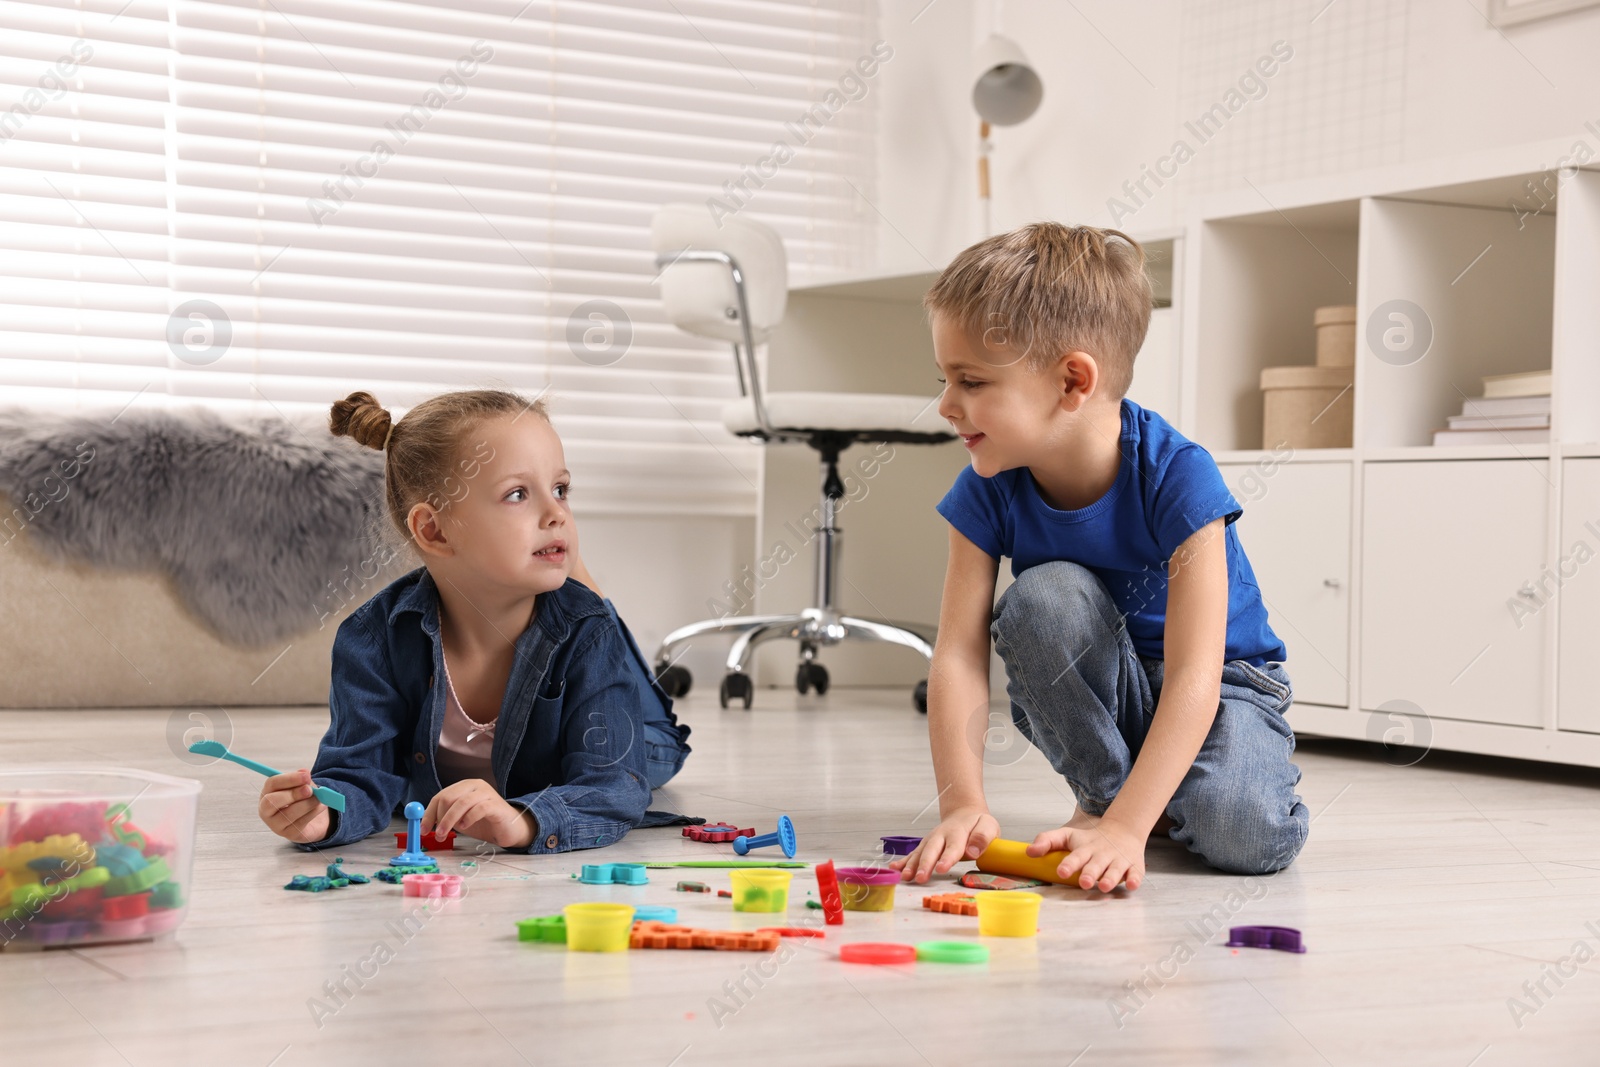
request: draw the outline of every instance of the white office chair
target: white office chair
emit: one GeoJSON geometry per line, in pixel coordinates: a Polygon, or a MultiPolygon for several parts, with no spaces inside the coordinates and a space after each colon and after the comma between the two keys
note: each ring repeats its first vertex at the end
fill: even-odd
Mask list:
{"type": "MultiPolygon", "coordinates": [[[[817,531],[815,604],[797,613],[724,617],[690,624],[668,633],[656,653],[654,667],[659,682],[672,697],[684,695],[693,683],[689,671],[671,662],[674,648],[699,636],[717,632],[736,632],[718,694],[722,708],[737,698],[749,709],[754,687],[744,668],[752,647],[775,638],[793,638],[801,643],[795,684],[800,693],[828,691],[826,667],[816,661],[817,650],[852,638],[888,642],[914,648],[931,661],[936,627],[842,615],[834,607],[840,529],[834,525],[836,503],[845,493],[837,466],[840,454],[852,444],[866,442],[942,444],[957,437],[930,398],[921,396],[764,391],[758,374],[754,350],[782,320],[787,298],[787,264],[782,239],[770,227],[739,216],[715,221],[703,204],[665,204],[654,217],[651,234],[667,318],[685,331],[731,343],[741,398],[724,405],[722,419],[729,432],[765,441],[804,441],[821,456],[821,523],[817,531]]],[[[925,714],[927,682],[917,684],[913,702],[925,714]]]]}

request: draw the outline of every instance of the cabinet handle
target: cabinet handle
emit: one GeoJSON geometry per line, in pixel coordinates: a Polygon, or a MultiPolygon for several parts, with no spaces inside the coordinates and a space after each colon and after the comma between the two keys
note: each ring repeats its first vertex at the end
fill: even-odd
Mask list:
{"type": "Polygon", "coordinates": [[[1538,594],[1530,582],[1525,582],[1523,586],[1518,591],[1518,595],[1530,599],[1538,599],[1538,594]]]}
{"type": "Polygon", "coordinates": [[[1332,588],[1339,588],[1342,586],[1342,582],[1336,578],[1326,578],[1324,581],[1324,586],[1332,588]]]}

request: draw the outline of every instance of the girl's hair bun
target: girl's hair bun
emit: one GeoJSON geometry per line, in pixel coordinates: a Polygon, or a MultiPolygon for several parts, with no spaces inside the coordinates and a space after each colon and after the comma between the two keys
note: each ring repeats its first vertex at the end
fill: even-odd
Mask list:
{"type": "Polygon", "coordinates": [[[393,419],[388,410],[380,405],[372,394],[362,391],[349,394],[345,399],[336,401],[331,407],[329,425],[334,436],[348,436],[363,445],[379,450],[385,449],[393,419]]]}

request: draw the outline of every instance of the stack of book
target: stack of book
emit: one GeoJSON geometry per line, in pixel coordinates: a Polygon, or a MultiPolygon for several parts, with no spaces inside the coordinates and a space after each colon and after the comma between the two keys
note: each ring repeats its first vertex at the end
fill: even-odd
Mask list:
{"type": "Polygon", "coordinates": [[[1543,443],[1549,440],[1551,404],[1551,370],[1534,371],[1483,377],[1484,395],[1465,399],[1461,414],[1448,416],[1448,428],[1436,430],[1433,435],[1434,445],[1543,443]]]}

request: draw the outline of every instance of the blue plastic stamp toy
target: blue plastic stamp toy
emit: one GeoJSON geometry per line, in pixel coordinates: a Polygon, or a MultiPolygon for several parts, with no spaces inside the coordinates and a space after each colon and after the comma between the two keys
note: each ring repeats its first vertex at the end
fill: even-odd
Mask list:
{"type": "Polygon", "coordinates": [[[797,837],[792,823],[788,815],[781,815],[778,820],[778,828],[775,832],[753,837],[739,836],[734,839],[733,846],[736,853],[744,856],[751,850],[779,844],[786,858],[792,859],[796,855],[797,837]]]}
{"type": "Polygon", "coordinates": [[[404,807],[404,814],[408,821],[407,842],[405,851],[391,859],[391,867],[434,865],[434,860],[422,850],[420,822],[425,810],[424,805],[416,801],[411,801],[404,807]]]}

